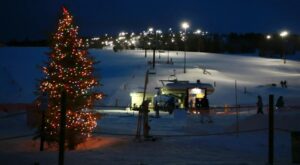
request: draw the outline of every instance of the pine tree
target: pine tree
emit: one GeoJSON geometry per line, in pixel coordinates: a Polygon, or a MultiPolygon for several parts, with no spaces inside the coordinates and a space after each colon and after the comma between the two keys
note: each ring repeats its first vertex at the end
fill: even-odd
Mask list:
{"type": "Polygon", "coordinates": [[[51,142],[56,142],[59,140],[60,114],[61,103],[60,103],[62,91],[65,91],[67,98],[66,105],[67,109],[66,122],[66,142],[69,148],[73,149],[80,143],[86,140],[86,138],[90,136],[93,130],[96,126],[96,119],[93,113],[89,112],[95,100],[103,98],[101,93],[96,93],[94,89],[99,85],[98,81],[93,75],[93,65],[95,64],[94,59],[89,56],[86,47],[85,47],[82,39],[78,37],[78,27],[74,25],[73,18],[67,9],[63,7],[63,12],[61,18],[59,19],[57,31],[55,33],[52,38],[52,42],[50,47],[51,51],[48,55],[48,61],[42,69],[45,75],[45,77],[41,80],[39,88],[40,94],[47,93],[48,97],[48,110],[46,111],[45,132],[46,141],[51,142]]]}

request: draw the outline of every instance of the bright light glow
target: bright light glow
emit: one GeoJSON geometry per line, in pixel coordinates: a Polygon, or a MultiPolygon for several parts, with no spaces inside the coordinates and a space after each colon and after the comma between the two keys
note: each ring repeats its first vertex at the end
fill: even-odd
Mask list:
{"type": "Polygon", "coordinates": [[[153,28],[149,28],[148,30],[151,34],[153,32],[153,28]]]}
{"type": "Polygon", "coordinates": [[[289,32],[285,30],[281,32],[280,31],[280,36],[283,37],[285,37],[289,35],[289,32]]]}
{"type": "Polygon", "coordinates": [[[163,32],[160,30],[156,30],[157,35],[158,34],[161,34],[163,32]]]}
{"type": "Polygon", "coordinates": [[[198,29],[193,33],[197,34],[201,34],[201,30],[199,29],[198,29]]]}
{"type": "Polygon", "coordinates": [[[199,99],[203,98],[205,93],[204,94],[205,91],[199,88],[193,88],[189,90],[189,94],[195,96],[197,98],[201,98],[199,99]]]}
{"type": "Polygon", "coordinates": [[[126,32],[123,32],[123,31],[119,33],[119,36],[125,36],[126,34],[126,32]]]}
{"type": "Polygon", "coordinates": [[[268,40],[272,38],[272,36],[271,35],[267,35],[266,38],[267,40],[268,38],[268,40]]]}
{"type": "Polygon", "coordinates": [[[125,39],[125,37],[123,36],[119,36],[118,39],[121,40],[125,39]]]}
{"type": "Polygon", "coordinates": [[[146,36],[148,35],[148,32],[143,31],[143,35],[146,36]]]}
{"type": "Polygon", "coordinates": [[[188,23],[187,22],[183,22],[181,25],[184,30],[185,28],[185,30],[190,27],[188,23]]]}
{"type": "Polygon", "coordinates": [[[197,94],[202,93],[202,90],[199,88],[194,88],[190,90],[190,94],[197,94]]]}
{"type": "Polygon", "coordinates": [[[100,37],[94,37],[90,40],[96,41],[100,39],[100,37]]]}

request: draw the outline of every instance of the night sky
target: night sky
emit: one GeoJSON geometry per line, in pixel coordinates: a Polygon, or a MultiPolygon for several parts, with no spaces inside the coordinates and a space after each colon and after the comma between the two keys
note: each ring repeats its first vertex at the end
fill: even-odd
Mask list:
{"type": "Polygon", "coordinates": [[[47,0],[0,0],[0,18],[1,22],[0,31],[0,41],[4,41],[14,39],[46,39],[55,29],[58,17],[61,13],[61,6],[65,5],[75,17],[76,24],[80,27],[80,34],[86,36],[94,36],[106,33],[115,34],[122,30],[127,31],[140,31],[150,26],[165,29],[171,27],[179,30],[181,21],[186,20],[190,22],[192,30],[198,28],[213,32],[223,33],[236,32],[252,32],[275,33],[286,28],[293,33],[300,33],[300,16],[299,12],[300,4],[300,0],[179,0],[151,0],[147,1],[143,0],[47,0]]]}

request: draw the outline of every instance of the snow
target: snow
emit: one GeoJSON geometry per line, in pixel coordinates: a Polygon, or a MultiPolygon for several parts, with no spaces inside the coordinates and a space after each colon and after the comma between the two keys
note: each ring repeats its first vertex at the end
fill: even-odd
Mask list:
{"type": "MultiPolygon", "coordinates": [[[[99,108],[94,109],[103,115],[99,121],[93,137],[83,144],[75,151],[66,151],[65,164],[207,164],[229,165],[234,164],[239,165],[266,164],[268,156],[268,136],[266,128],[268,127],[268,115],[262,115],[256,115],[254,107],[240,112],[238,125],[241,133],[236,133],[237,124],[235,113],[216,112],[212,114],[214,124],[201,124],[199,116],[187,113],[181,110],[176,110],[171,115],[165,112],[160,112],[161,118],[154,118],[155,114],[151,112],[149,117],[151,129],[150,134],[158,138],[157,142],[147,141],[140,142],[133,139],[136,132],[137,113],[122,109],[99,108]]],[[[154,88],[163,86],[159,80],[169,79],[175,70],[178,80],[188,80],[195,83],[198,78],[205,83],[216,83],[215,92],[208,97],[212,106],[235,105],[234,88],[236,79],[238,87],[238,104],[245,105],[255,105],[257,94],[261,95],[267,105],[269,94],[274,94],[276,99],[282,94],[288,106],[299,106],[300,74],[299,60],[300,53],[287,60],[285,65],[281,59],[272,59],[256,57],[256,55],[236,55],[205,53],[187,52],[187,73],[183,74],[183,52],[170,52],[174,65],[161,63],[167,58],[167,52],[161,54],[160,64],[156,64],[156,75],[149,75],[149,83],[147,91],[156,92],[154,88]],[[280,80],[287,80],[289,88],[280,88],[280,80]],[[210,74],[203,74],[204,67],[210,74]],[[268,85],[273,83],[277,84],[276,87],[268,85]],[[243,93],[246,86],[247,92],[243,93]]],[[[104,85],[100,88],[107,96],[100,104],[104,106],[111,106],[116,104],[116,98],[119,106],[128,106],[130,102],[129,93],[143,88],[145,75],[147,68],[147,62],[152,59],[152,52],[148,51],[148,58],[144,58],[144,51],[140,50],[126,51],[115,53],[110,50],[104,50],[90,49],[90,54],[102,62],[96,66],[96,75],[100,77],[100,82],[104,85]]],[[[35,97],[34,93],[38,80],[42,75],[37,65],[43,65],[46,59],[45,53],[49,51],[48,48],[23,48],[5,47],[0,49],[1,58],[0,65],[0,103],[31,103],[35,97]]],[[[57,164],[58,154],[55,149],[48,148],[43,152],[39,152],[39,140],[33,141],[31,136],[6,140],[2,139],[9,137],[34,134],[36,129],[26,127],[26,115],[22,114],[11,117],[4,117],[12,113],[0,111],[0,164],[32,164],[36,162],[47,165],[57,164]]],[[[300,112],[298,107],[288,107],[287,109],[275,112],[275,127],[282,129],[275,129],[275,164],[291,164],[291,134],[281,130],[300,131],[300,112]]],[[[267,109],[263,110],[267,114],[267,109]]]]}
{"type": "Polygon", "coordinates": [[[1,92],[0,103],[6,103],[31,102],[35,98],[34,93],[37,83],[37,79],[41,78],[42,74],[38,67],[43,65],[47,58],[45,52],[46,54],[49,48],[30,48],[8,47],[0,48],[1,59],[0,64],[0,71],[1,75],[0,82],[0,90],[1,92]],[[1,91],[5,91],[4,93],[1,91]]]}
{"type": "MultiPolygon", "coordinates": [[[[267,162],[268,153],[267,130],[236,134],[235,131],[235,114],[229,115],[213,115],[214,124],[201,124],[199,116],[187,114],[183,114],[183,111],[177,110],[171,115],[164,114],[159,118],[150,117],[151,135],[158,137],[158,141],[147,141],[141,142],[134,140],[136,128],[136,116],[127,114],[126,112],[119,110],[118,115],[107,113],[98,123],[99,126],[95,132],[94,137],[90,139],[85,143],[79,146],[78,150],[74,151],[66,151],[65,164],[87,164],[91,165],[102,164],[223,164],[246,164],[250,165],[263,164],[267,162]],[[232,132],[223,136],[221,132],[232,132]]],[[[54,149],[48,148],[43,152],[39,152],[39,140],[33,141],[29,137],[14,140],[0,141],[0,160],[2,164],[32,164],[36,161],[42,164],[52,165],[57,164],[58,154],[54,149]]],[[[275,130],[275,164],[291,164],[291,143],[290,134],[275,130]]],[[[266,128],[267,124],[266,115],[255,115],[253,111],[240,113],[240,131],[266,128]]],[[[275,112],[275,123],[288,128],[293,124],[295,129],[299,131],[299,124],[300,111],[291,111],[289,112],[275,112]]],[[[16,123],[11,128],[23,133],[26,129],[16,123]]],[[[0,134],[8,136],[10,133],[5,127],[0,134]]],[[[8,120],[16,120],[12,118],[5,121],[0,120],[0,124],[7,123],[8,120]]]]}
{"type": "MultiPolygon", "coordinates": [[[[205,83],[216,83],[216,89],[214,94],[210,96],[211,104],[222,106],[225,104],[234,105],[235,103],[234,88],[236,79],[238,90],[238,104],[254,104],[259,93],[267,103],[268,94],[274,94],[276,98],[282,95],[289,104],[297,104],[293,101],[299,98],[298,94],[300,90],[300,72],[299,61],[295,60],[287,60],[287,64],[283,64],[283,60],[279,59],[260,58],[255,55],[235,55],[207,53],[191,52],[187,52],[187,74],[183,74],[183,52],[170,52],[170,58],[173,59],[174,65],[162,64],[156,64],[156,75],[149,75],[149,84],[147,90],[151,92],[156,92],[155,87],[162,87],[160,80],[167,80],[175,72],[178,80],[188,80],[195,83],[198,78],[205,83]],[[288,88],[284,89],[280,87],[280,80],[286,80],[288,83],[288,88]],[[210,74],[203,74],[204,67],[210,74]],[[278,86],[272,87],[267,85],[274,83],[278,86]],[[248,93],[243,93],[246,87],[248,93]]],[[[96,67],[96,74],[104,86],[99,89],[108,95],[101,104],[106,105],[115,105],[117,99],[119,105],[126,106],[130,105],[130,92],[143,88],[145,75],[147,68],[147,62],[152,60],[152,52],[148,51],[148,58],[144,58],[144,50],[126,51],[116,53],[110,50],[106,50],[90,49],[90,54],[95,57],[97,61],[102,61],[96,67]]],[[[13,102],[31,102],[35,97],[34,92],[39,79],[43,76],[38,66],[43,66],[47,58],[45,54],[49,51],[48,48],[19,48],[5,47],[0,49],[1,58],[0,67],[0,73],[4,75],[0,77],[1,91],[5,91],[5,97],[1,94],[0,103],[13,102]]],[[[160,53],[161,59],[157,57],[157,61],[163,62],[167,62],[167,52],[160,53]]],[[[290,57],[296,59],[300,54],[290,57]]]]}

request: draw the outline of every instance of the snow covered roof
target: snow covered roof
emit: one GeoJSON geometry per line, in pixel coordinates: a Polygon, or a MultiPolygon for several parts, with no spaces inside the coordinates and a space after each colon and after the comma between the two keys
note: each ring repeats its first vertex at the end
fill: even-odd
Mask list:
{"type": "Polygon", "coordinates": [[[185,90],[189,89],[194,88],[206,89],[207,90],[207,94],[210,94],[214,92],[214,88],[211,84],[205,83],[197,83],[181,82],[175,82],[173,83],[169,83],[165,85],[166,86],[162,88],[165,90],[185,90]]]}

